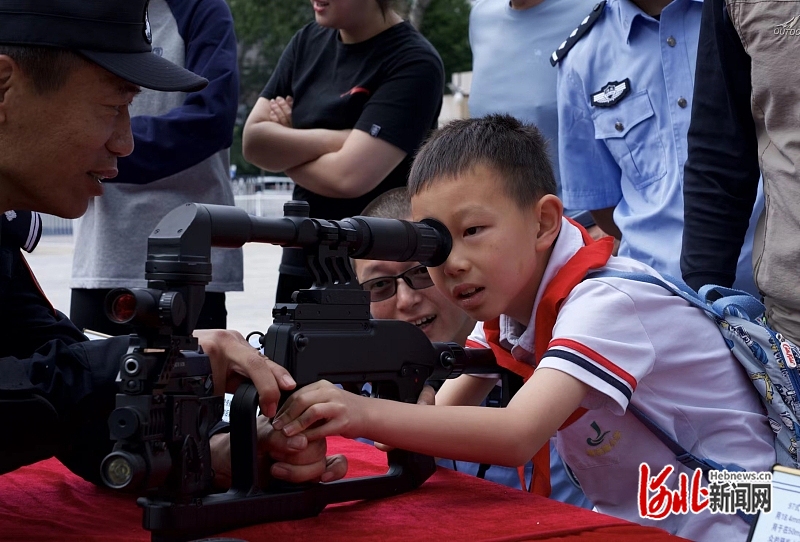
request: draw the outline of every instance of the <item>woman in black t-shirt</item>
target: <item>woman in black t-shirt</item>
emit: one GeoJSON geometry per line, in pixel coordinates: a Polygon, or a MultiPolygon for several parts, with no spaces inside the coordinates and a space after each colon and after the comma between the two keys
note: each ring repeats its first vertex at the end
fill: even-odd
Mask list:
{"type": "MultiPolygon", "coordinates": [[[[441,58],[431,44],[388,5],[391,0],[312,0],[316,21],[305,26],[292,38],[248,119],[243,133],[243,153],[248,161],[269,171],[284,172],[295,182],[294,199],[308,201],[311,217],[335,219],[356,215],[380,193],[405,184],[413,155],[431,129],[436,127],[442,101],[444,74],[441,58]]],[[[300,249],[284,249],[276,301],[289,303],[292,291],[312,285],[300,249]]]]}

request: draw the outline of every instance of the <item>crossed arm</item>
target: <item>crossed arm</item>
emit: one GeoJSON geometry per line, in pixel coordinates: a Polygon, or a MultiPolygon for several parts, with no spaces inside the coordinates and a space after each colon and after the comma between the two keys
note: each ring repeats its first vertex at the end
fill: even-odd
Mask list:
{"type": "Polygon", "coordinates": [[[245,125],[243,136],[243,153],[246,160],[269,171],[284,172],[297,184],[322,196],[340,198],[353,198],[366,194],[377,186],[406,156],[405,151],[383,140],[358,130],[298,129],[293,127],[291,116],[293,102],[291,97],[271,99],[259,98],[245,125]]]}

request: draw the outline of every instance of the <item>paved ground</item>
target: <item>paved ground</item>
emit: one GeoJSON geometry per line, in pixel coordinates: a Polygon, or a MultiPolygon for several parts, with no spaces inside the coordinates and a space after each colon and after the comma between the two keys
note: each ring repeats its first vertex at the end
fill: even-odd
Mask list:
{"type": "MultiPolygon", "coordinates": [[[[257,330],[264,332],[272,321],[271,313],[274,301],[281,251],[280,247],[267,244],[250,243],[244,246],[244,292],[227,292],[228,325],[230,329],[236,329],[245,335],[251,331],[257,330]]],[[[27,259],[43,289],[55,307],[69,315],[70,293],[69,285],[73,253],[73,237],[69,235],[43,236],[39,244],[32,254],[27,255],[27,259]]]]}

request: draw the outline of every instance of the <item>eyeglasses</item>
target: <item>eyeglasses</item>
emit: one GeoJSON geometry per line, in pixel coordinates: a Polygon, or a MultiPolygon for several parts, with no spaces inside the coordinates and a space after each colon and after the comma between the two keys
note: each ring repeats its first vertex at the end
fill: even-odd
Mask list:
{"type": "Polygon", "coordinates": [[[418,265],[409,269],[402,273],[397,275],[380,277],[368,280],[360,284],[362,288],[370,293],[370,302],[376,302],[389,299],[395,295],[397,291],[397,280],[401,279],[411,288],[415,290],[419,290],[427,288],[434,285],[426,267],[422,265],[418,265]]]}

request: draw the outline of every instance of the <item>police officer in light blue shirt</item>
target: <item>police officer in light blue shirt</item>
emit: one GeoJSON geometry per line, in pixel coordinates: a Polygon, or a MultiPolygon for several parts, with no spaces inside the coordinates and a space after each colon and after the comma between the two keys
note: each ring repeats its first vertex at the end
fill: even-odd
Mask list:
{"type": "MultiPolygon", "coordinates": [[[[610,0],[598,3],[580,25],[552,55],[551,62],[558,65],[557,95],[559,122],[559,153],[563,199],[566,207],[590,209],[599,227],[621,239],[618,254],[646,263],[660,272],[680,278],[680,256],[683,228],[683,167],[687,157],[687,136],[690,120],[702,0],[610,0]]],[[[763,207],[763,196],[759,193],[744,247],[740,256],[735,287],[758,294],[752,278],[751,252],[755,222],[763,207]]]]}

